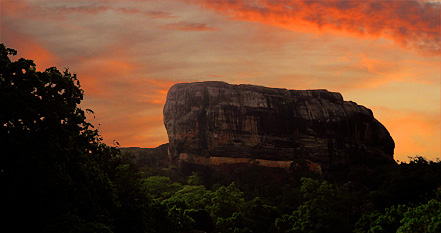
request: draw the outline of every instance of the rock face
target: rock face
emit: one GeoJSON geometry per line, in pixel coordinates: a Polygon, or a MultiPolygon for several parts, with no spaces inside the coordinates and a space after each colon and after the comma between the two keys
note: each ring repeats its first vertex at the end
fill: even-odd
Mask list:
{"type": "Polygon", "coordinates": [[[177,83],[168,91],[166,103],[164,107],[164,122],[169,138],[169,157],[177,163],[186,162],[204,165],[237,164],[255,165],[291,169],[303,162],[319,172],[323,169],[328,169],[337,166],[377,159],[393,161],[394,142],[386,128],[374,118],[371,110],[350,101],[344,101],[341,94],[324,90],[288,90],[249,85],[232,85],[222,82],[177,83]]]}

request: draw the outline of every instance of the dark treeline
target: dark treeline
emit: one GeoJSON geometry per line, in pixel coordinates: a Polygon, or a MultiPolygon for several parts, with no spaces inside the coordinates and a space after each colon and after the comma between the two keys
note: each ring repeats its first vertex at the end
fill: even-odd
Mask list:
{"type": "Polygon", "coordinates": [[[180,231],[198,229],[207,232],[410,232],[439,232],[441,225],[441,162],[428,161],[422,157],[411,158],[410,162],[393,165],[387,164],[353,165],[332,170],[322,175],[304,170],[294,171],[276,179],[269,178],[267,168],[257,167],[244,168],[239,174],[226,174],[204,169],[185,176],[173,170],[166,170],[150,165],[149,159],[162,157],[161,152],[155,154],[152,150],[144,153],[139,149],[124,150],[123,159],[143,174],[144,186],[151,197],[165,205],[180,231]],[[207,222],[190,215],[195,211],[202,212],[211,219],[207,228],[207,222]]]}
{"type": "Polygon", "coordinates": [[[60,71],[54,67],[42,72],[37,72],[33,60],[19,59],[13,63],[8,56],[16,55],[16,51],[0,44],[0,204],[2,208],[2,227],[13,232],[198,232],[378,232],[441,232],[441,162],[428,161],[421,157],[412,158],[410,162],[396,165],[357,165],[332,171],[321,176],[304,170],[287,174],[287,182],[278,183],[262,179],[260,168],[251,168],[235,179],[214,175],[209,172],[193,173],[187,176],[172,170],[161,170],[146,166],[141,166],[128,156],[122,156],[119,149],[104,144],[97,131],[86,120],[86,115],[92,110],[82,110],[78,106],[83,98],[83,93],[76,75],[66,70],[60,71]]]}

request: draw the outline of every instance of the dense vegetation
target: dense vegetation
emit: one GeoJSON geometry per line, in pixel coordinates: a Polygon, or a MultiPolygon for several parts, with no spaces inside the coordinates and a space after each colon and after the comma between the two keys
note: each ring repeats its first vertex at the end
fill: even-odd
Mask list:
{"type": "Polygon", "coordinates": [[[332,171],[322,176],[302,171],[286,175],[289,182],[275,183],[270,180],[255,179],[261,174],[259,170],[251,169],[240,179],[228,179],[202,172],[186,176],[175,171],[155,170],[151,159],[145,159],[141,166],[128,156],[122,156],[118,148],[105,145],[92,125],[86,121],[87,112],[79,108],[83,93],[76,75],[69,72],[50,68],[43,72],[37,72],[33,60],[19,59],[13,62],[8,58],[17,52],[0,44],[0,184],[1,188],[0,199],[3,214],[3,228],[19,232],[230,232],[441,232],[441,161],[428,161],[421,157],[414,157],[410,162],[397,165],[358,165],[332,171]]]}

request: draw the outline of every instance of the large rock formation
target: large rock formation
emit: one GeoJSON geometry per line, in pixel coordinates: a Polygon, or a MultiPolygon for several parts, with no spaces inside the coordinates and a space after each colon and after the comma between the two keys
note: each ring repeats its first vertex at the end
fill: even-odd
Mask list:
{"type": "Polygon", "coordinates": [[[319,171],[336,166],[381,159],[393,162],[394,142],[386,128],[375,119],[371,110],[350,101],[344,101],[341,94],[324,90],[289,90],[250,85],[232,85],[222,82],[177,83],[169,90],[164,108],[164,122],[169,138],[169,154],[172,160],[179,163],[184,162],[212,166],[234,164],[255,165],[290,169],[306,162],[311,170],[319,171]]]}

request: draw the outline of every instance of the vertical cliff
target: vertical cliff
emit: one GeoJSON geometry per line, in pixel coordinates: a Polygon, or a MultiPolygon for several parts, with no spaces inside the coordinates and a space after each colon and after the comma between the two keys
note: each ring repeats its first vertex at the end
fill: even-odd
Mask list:
{"type": "Polygon", "coordinates": [[[318,170],[327,169],[333,166],[357,163],[374,159],[380,159],[393,162],[394,142],[386,128],[375,119],[370,109],[350,101],[344,101],[341,94],[324,90],[288,90],[249,85],[232,85],[222,82],[177,83],[169,90],[164,108],[164,122],[169,138],[169,153],[172,160],[178,162],[183,161],[200,164],[209,164],[213,165],[238,163],[251,165],[274,166],[289,169],[296,165],[298,161],[305,161],[312,166],[319,166],[318,170]]]}

